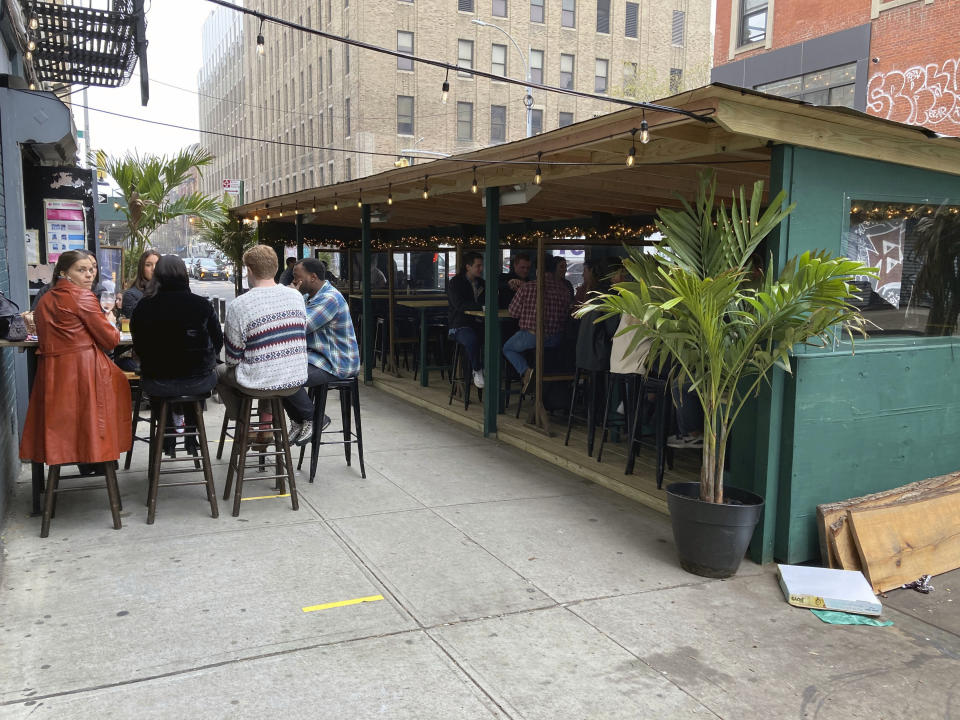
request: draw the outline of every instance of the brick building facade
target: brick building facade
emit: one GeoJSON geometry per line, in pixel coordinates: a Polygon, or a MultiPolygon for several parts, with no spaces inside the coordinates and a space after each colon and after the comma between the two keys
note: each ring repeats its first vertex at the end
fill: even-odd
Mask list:
{"type": "Polygon", "coordinates": [[[713,81],[743,86],[819,104],[841,104],[891,120],[922,125],[944,135],[960,136],[960,0],[852,0],[843,4],[821,0],[718,0],[715,33],[713,81]]]}
{"type": "MultiPolygon", "coordinates": [[[[224,9],[212,13],[204,34],[204,64],[200,76],[201,130],[282,141],[283,145],[234,140],[203,132],[202,141],[218,158],[214,167],[204,173],[204,192],[216,192],[223,178],[244,179],[247,202],[389,170],[406,149],[450,154],[526,136],[525,88],[454,71],[449,74],[450,93],[446,105],[440,101],[445,70],[369,51],[266,23],[262,56],[255,51],[260,22],[224,9]]],[[[267,1],[263,11],[293,22],[394,50],[523,80],[527,61],[536,83],[648,100],[707,83],[710,63],[710,4],[708,0],[414,0],[320,0],[267,1]],[[496,29],[474,23],[474,19],[500,26],[516,43],[496,29]]],[[[545,131],[621,108],[616,104],[533,90],[533,132],[545,131]]]]}

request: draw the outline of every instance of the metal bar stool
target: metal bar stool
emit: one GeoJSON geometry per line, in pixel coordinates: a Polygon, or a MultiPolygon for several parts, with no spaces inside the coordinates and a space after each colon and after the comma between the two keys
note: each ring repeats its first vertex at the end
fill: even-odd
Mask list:
{"type": "Polygon", "coordinates": [[[170,397],[153,397],[151,426],[153,430],[151,440],[151,454],[148,475],[149,479],[147,524],[154,524],[156,505],[159,487],[169,487],[204,484],[213,519],[219,516],[203,416],[203,401],[210,395],[191,395],[170,397]],[[173,426],[173,432],[169,432],[174,408],[183,409],[192,408],[196,421],[195,430],[180,432],[173,426]],[[160,483],[160,476],[193,472],[202,469],[203,479],[196,480],[160,483]],[[188,440],[192,439],[198,447],[200,458],[196,457],[196,449],[180,459],[176,457],[176,443],[182,439],[186,450],[188,440]],[[164,441],[167,437],[174,439],[174,450],[171,457],[164,458],[164,441]],[[162,469],[163,463],[177,463],[192,462],[195,468],[180,468],[162,469]]]}
{"type": "Polygon", "coordinates": [[[586,420],[587,429],[587,445],[588,457],[592,457],[597,421],[597,411],[598,397],[606,379],[607,371],[588,370],[578,367],[575,372],[572,388],[567,428],[564,445],[568,445],[574,418],[586,420]],[[587,415],[583,418],[574,415],[577,389],[583,387],[584,403],[587,415]]]}
{"type": "MultiPolygon", "coordinates": [[[[60,474],[60,465],[49,466],[45,492],[45,499],[41,525],[41,538],[46,538],[49,534],[50,522],[55,510],[55,498],[58,493],[103,488],[99,485],[86,485],[77,487],[59,488],[60,474]]],[[[113,522],[114,529],[121,529],[121,523],[120,512],[121,508],[120,495],[116,477],[114,461],[103,463],[107,490],[113,522]]],[[[66,476],[64,479],[71,479],[82,476],[66,476]]]]}
{"type": "Polygon", "coordinates": [[[647,405],[650,401],[648,395],[655,395],[653,415],[656,459],[656,480],[658,490],[662,487],[665,465],[673,470],[673,451],[667,445],[668,428],[672,406],[672,402],[668,394],[667,384],[663,379],[643,376],[641,379],[632,422],[631,440],[629,444],[625,474],[631,474],[634,469],[637,447],[642,442],[642,427],[647,405]]]}
{"type": "MultiPolygon", "coordinates": [[[[451,391],[447,405],[451,405],[459,385],[464,401],[464,410],[469,409],[471,390],[473,385],[472,376],[472,367],[464,346],[451,338],[454,346],[450,368],[451,391]]],[[[478,399],[482,401],[482,390],[477,388],[478,399]]]]}
{"type": "Polygon", "coordinates": [[[600,443],[598,448],[597,461],[601,463],[604,446],[608,437],[608,424],[614,425],[623,423],[626,438],[632,438],[632,416],[630,412],[632,408],[631,399],[636,390],[638,376],[631,374],[623,374],[611,372],[607,374],[606,393],[601,431],[600,443]],[[611,407],[614,399],[619,396],[622,401],[624,411],[622,420],[611,420],[611,407]],[[616,389],[620,393],[615,393],[616,389]]]}
{"type": "Polygon", "coordinates": [[[284,411],[279,395],[257,397],[240,392],[241,404],[235,428],[235,437],[228,469],[223,499],[228,501],[235,476],[236,480],[232,516],[238,517],[242,498],[243,484],[247,477],[247,470],[262,467],[268,457],[275,460],[275,474],[266,476],[258,475],[257,479],[276,479],[276,490],[284,494],[285,483],[289,483],[292,508],[295,512],[299,507],[284,411]],[[262,421],[256,417],[257,409],[253,401],[258,400],[268,403],[272,417],[271,421],[262,421]],[[272,445],[273,451],[267,449],[272,445]]]}
{"type": "MultiPolygon", "coordinates": [[[[359,385],[357,377],[333,381],[308,388],[314,404],[313,421],[313,434],[310,441],[311,448],[309,482],[314,482],[318,461],[319,449],[320,445],[343,443],[347,467],[351,466],[351,445],[356,443],[358,453],[362,478],[366,478],[363,455],[362,430],[359,397],[359,385]],[[343,440],[322,441],[323,423],[326,406],[327,394],[330,389],[338,390],[340,395],[343,440]],[[354,427],[350,426],[352,414],[354,427]]],[[[301,469],[305,451],[305,444],[300,450],[297,468],[301,469]]]]}

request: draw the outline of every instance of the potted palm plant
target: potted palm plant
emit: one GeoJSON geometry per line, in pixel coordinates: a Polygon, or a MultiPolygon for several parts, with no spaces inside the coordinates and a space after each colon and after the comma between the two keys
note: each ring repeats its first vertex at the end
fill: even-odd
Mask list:
{"type": "Polygon", "coordinates": [[[834,258],[825,252],[805,253],[788,261],[778,276],[762,272],[754,265],[759,245],[795,207],[784,207],[785,193],[779,193],[761,213],[763,182],[756,182],[748,204],[743,187],[733,198],[729,213],[723,204],[715,205],[716,179],[712,173],[703,173],[694,205],[682,200],[681,210],[660,209],[656,223],[662,237],[653,254],[630,249],[624,264],[631,277],[592,299],[578,314],[601,310],[604,318],[625,312],[639,321],[620,331],[632,334],[631,350],[643,340],[650,340],[647,367],[670,368],[671,381],[694,392],[704,413],[703,457],[700,483],[674,483],[667,487],[668,503],[682,568],[711,578],[734,575],[745,553],[762,510],[763,499],[752,493],[724,486],[725,453],[731,429],[750,397],[756,395],[775,365],[790,373],[790,351],[798,344],[822,344],[832,341],[839,328],[865,336],[865,320],[849,301],[855,298],[854,276],[872,276],[873,270],[847,258],[834,258]]]}

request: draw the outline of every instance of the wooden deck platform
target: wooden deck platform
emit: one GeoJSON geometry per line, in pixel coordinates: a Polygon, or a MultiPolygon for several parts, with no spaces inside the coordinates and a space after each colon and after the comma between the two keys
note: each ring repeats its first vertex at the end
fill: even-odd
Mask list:
{"type": "MultiPolygon", "coordinates": [[[[569,445],[565,446],[566,417],[558,414],[553,417],[549,436],[525,423],[526,403],[520,419],[514,418],[516,398],[506,413],[498,416],[497,440],[513,446],[663,513],[667,512],[665,491],[656,489],[656,465],[653,445],[644,445],[638,452],[633,473],[625,474],[626,451],[624,442],[606,442],[601,463],[596,461],[596,451],[599,446],[599,430],[597,434],[593,457],[588,457],[586,450],[586,429],[582,423],[575,423],[569,445]]],[[[464,410],[461,398],[448,405],[450,385],[435,373],[431,373],[431,386],[424,388],[412,378],[412,372],[401,370],[401,378],[374,370],[374,387],[482,433],[482,403],[472,400],[469,409],[464,410]]],[[[677,450],[674,454],[674,468],[665,472],[664,485],[674,482],[699,481],[701,455],[699,450],[677,450]]]]}

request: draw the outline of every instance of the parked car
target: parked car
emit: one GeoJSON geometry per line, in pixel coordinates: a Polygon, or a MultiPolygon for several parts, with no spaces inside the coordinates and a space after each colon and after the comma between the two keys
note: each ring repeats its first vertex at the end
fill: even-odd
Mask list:
{"type": "Polygon", "coordinates": [[[215,260],[211,258],[198,258],[195,264],[196,272],[195,277],[200,280],[230,280],[230,275],[229,271],[224,267],[219,266],[215,260]]]}

